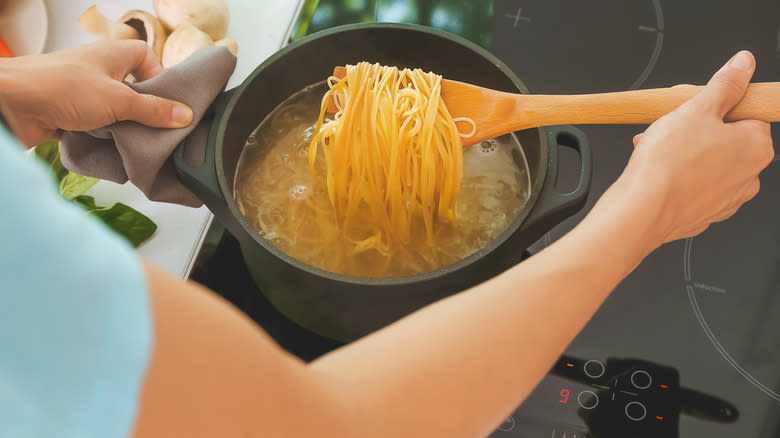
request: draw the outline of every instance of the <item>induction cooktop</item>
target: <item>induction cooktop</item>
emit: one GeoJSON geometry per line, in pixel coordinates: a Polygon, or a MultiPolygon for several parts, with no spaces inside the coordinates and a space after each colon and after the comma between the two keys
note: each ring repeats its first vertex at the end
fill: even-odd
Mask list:
{"type": "MultiPolygon", "coordinates": [[[[490,437],[589,438],[780,437],[780,164],[776,160],[762,175],[762,192],[731,220],[714,226],[698,237],[668,244],[653,253],[617,288],[536,389],[490,437]]],[[[744,48],[756,54],[758,66],[754,81],[780,81],[780,3],[776,0],[725,1],[663,0],[306,0],[290,35],[291,41],[325,28],[356,22],[383,21],[417,23],[456,33],[487,48],[509,65],[533,93],[580,93],[664,87],[682,83],[703,84],[731,55],[744,48]]],[[[285,349],[309,361],[341,344],[307,332],[279,314],[256,289],[243,264],[238,244],[217,222],[209,232],[191,277],[220,293],[264,327],[285,349]]],[[[588,135],[593,151],[593,183],[589,202],[583,212],[564,222],[530,248],[533,255],[574,227],[608,186],[616,180],[632,153],[631,139],[643,126],[578,126],[588,135]]],[[[577,156],[563,154],[558,190],[576,187],[565,175],[577,175],[577,156]]],[[[780,141],[780,128],[775,124],[772,136],[780,141]]]]}

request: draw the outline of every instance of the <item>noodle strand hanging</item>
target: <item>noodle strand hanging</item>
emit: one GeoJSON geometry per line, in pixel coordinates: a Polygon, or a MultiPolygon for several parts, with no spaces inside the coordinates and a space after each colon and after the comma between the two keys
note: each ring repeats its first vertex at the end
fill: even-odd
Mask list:
{"type": "Polygon", "coordinates": [[[386,254],[410,241],[412,223],[419,218],[423,220],[428,246],[435,246],[434,229],[437,223],[456,221],[456,205],[463,168],[463,148],[456,122],[470,123],[474,129],[466,137],[474,134],[476,127],[471,119],[453,119],[441,98],[441,75],[364,62],[346,67],[346,76],[340,80],[334,76],[328,79],[329,91],[324,97],[308,156],[310,167],[314,172],[319,148],[323,151],[326,167],[327,191],[340,225],[348,229],[357,220],[365,220],[366,214],[360,214],[362,209],[367,209],[375,234],[357,243],[355,251],[374,249],[386,254]],[[339,110],[331,120],[326,120],[326,110],[331,99],[339,110]]]}

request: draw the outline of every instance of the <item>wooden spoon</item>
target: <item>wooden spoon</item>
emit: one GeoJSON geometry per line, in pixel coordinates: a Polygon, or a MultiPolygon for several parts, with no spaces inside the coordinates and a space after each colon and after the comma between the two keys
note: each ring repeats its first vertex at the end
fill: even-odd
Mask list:
{"type": "MultiPolygon", "coordinates": [[[[577,95],[533,95],[506,93],[469,84],[445,79],[442,83],[441,95],[450,113],[454,118],[461,117],[471,118],[477,125],[475,136],[463,139],[463,146],[467,147],[511,132],[541,126],[568,124],[651,124],[663,115],[673,111],[704,88],[700,86],[684,85],[675,87],[608,93],[577,95]]],[[[756,119],[768,122],[780,122],[780,82],[751,83],[743,100],[725,117],[726,121],[756,119]]],[[[335,67],[334,76],[341,78],[346,76],[346,67],[335,67]]],[[[327,111],[333,114],[338,110],[332,100],[327,111]]],[[[465,122],[463,131],[467,132],[473,129],[465,122]]]]}

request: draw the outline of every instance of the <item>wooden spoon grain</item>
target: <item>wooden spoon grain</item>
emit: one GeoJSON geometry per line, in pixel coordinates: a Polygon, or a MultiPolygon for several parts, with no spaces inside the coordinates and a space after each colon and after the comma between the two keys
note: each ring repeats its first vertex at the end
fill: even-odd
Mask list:
{"type": "MultiPolygon", "coordinates": [[[[442,98],[453,118],[466,117],[475,121],[477,129],[474,136],[463,139],[463,146],[467,147],[512,132],[535,127],[566,124],[651,124],[664,115],[671,112],[700,92],[704,87],[691,85],[621,92],[577,95],[539,95],[506,93],[461,82],[444,79],[442,83],[442,98]]],[[[754,119],[770,122],[780,122],[780,82],[750,83],[744,99],[724,117],[726,121],[754,119]]],[[[335,67],[333,75],[339,78],[346,77],[346,67],[335,67]]],[[[327,111],[333,114],[338,110],[332,100],[327,111]]],[[[465,123],[462,131],[467,132],[472,128],[465,123]]]]}

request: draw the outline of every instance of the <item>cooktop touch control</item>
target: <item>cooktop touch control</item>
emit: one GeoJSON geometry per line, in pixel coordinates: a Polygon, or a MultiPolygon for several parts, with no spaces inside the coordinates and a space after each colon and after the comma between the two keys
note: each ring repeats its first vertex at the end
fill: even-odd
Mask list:
{"type": "Polygon", "coordinates": [[[518,437],[535,436],[570,438],[674,438],[678,436],[680,415],[691,415],[703,420],[725,423],[734,422],[738,417],[737,408],[727,401],[681,386],[679,372],[673,368],[638,359],[585,359],[563,356],[554,366],[549,377],[543,381],[529,398],[531,402],[521,406],[492,436],[497,437],[514,436],[518,437]]]}

